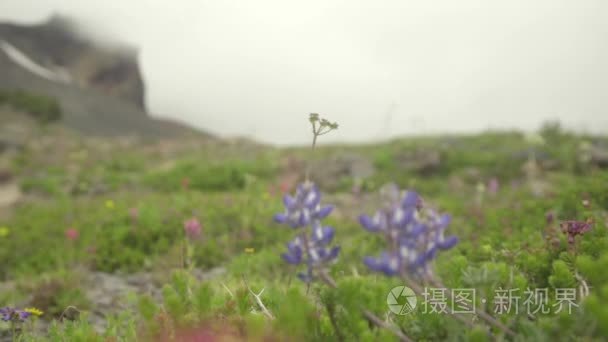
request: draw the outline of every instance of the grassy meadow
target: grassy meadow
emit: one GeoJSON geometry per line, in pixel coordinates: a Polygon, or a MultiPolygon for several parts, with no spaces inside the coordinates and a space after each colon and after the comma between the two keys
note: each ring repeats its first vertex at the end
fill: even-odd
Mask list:
{"type": "MultiPolygon", "coordinates": [[[[12,316],[0,323],[0,341],[389,341],[396,340],[435,341],[604,341],[608,334],[608,171],[590,157],[591,146],[606,146],[608,139],[565,132],[556,125],[548,125],[533,135],[511,132],[491,132],[468,136],[413,137],[366,145],[326,145],[321,136],[313,153],[309,147],[277,148],[240,140],[189,139],[155,142],[81,137],[50,126],[37,131],[23,148],[1,155],[11,180],[22,192],[18,201],[0,211],[0,305],[30,312],[24,321],[12,316]],[[359,222],[360,214],[372,214],[380,207],[379,190],[391,181],[403,189],[415,190],[428,205],[452,216],[445,234],[459,238],[455,247],[439,252],[430,264],[434,281],[386,275],[369,269],[363,261],[366,256],[378,256],[387,246],[382,236],[367,232],[359,222]],[[340,245],[339,257],[325,268],[336,284],[328,285],[317,277],[307,285],[296,276],[307,267],[287,264],[281,256],[297,231],[273,221],[273,215],[284,211],[283,194],[292,194],[304,179],[309,164],[311,180],[320,186],[322,203],[335,206],[324,222],[335,229],[332,245],[340,245]],[[423,296],[415,288],[475,289],[477,313],[424,312],[423,296]],[[398,285],[413,288],[419,305],[408,314],[394,314],[387,305],[387,294],[398,285]],[[525,290],[547,289],[546,308],[531,313],[525,290]],[[506,302],[499,299],[503,289],[520,290],[506,302]],[[568,230],[572,221],[586,226],[580,232],[568,230]],[[559,295],[575,294],[568,303],[559,295]],[[511,306],[499,313],[499,303],[511,306]]],[[[450,298],[442,298],[450,310],[450,298]]]]}

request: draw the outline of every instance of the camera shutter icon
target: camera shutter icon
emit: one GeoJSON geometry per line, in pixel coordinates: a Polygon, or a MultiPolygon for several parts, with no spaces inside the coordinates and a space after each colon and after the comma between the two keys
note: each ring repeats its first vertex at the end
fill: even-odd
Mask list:
{"type": "Polygon", "coordinates": [[[398,315],[405,315],[415,310],[417,303],[417,299],[416,295],[413,290],[408,287],[404,286],[397,286],[390,291],[387,296],[387,304],[391,312],[398,315]]]}

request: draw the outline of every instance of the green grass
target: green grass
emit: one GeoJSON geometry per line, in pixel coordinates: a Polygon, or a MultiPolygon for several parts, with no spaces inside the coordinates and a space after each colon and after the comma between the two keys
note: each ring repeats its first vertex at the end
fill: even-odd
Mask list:
{"type": "MultiPolygon", "coordinates": [[[[550,313],[531,319],[524,312],[507,314],[497,317],[517,333],[517,340],[601,340],[608,336],[608,226],[608,171],[595,168],[579,158],[578,147],[584,141],[607,141],[601,137],[580,137],[549,127],[543,131],[547,144],[533,147],[559,165],[536,176],[533,181],[544,183],[544,194],[535,196],[531,180],[521,171],[531,145],[520,134],[507,132],[460,137],[403,139],[377,145],[320,147],[316,159],[352,151],[372,160],[377,172],[364,182],[364,200],[349,195],[350,185],[348,178],[337,193],[326,194],[324,201],[342,203],[328,221],[336,230],[335,242],[342,246],[341,256],[330,272],[338,282],[336,290],[317,282],[309,289],[295,278],[296,270],[279,258],[294,231],[272,223],[272,215],[282,210],[280,194],[268,194],[268,189],[281,183],[280,159],[289,154],[302,157],[310,153],[304,149],[258,151],[256,157],[236,151],[188,151],[169,163],[137,147],[106,154],[96,152],[94,145],[77,144],[57,155],[51,166],[34,150],[25,150],[17,165],[23,190],[31,197],[0,222],[11,233],[0,238],[0,280],[15,280],[20,286],[0,295],[3,304],[29,303],[47,312],[41,319],[53,320],[68,306],[76,306],[83,312],[76,321],[54,321],[45,335],[34,334],[34,328],[26,327],[22,340],[119,341],[148,341],[193,331],[214,331],[220,335],[253,340],[268,338],[308,341],[395,340],[393,333],[370,324],[360,313],[365,309],[383,318],[387,311],[386,296],[390,289],[404,282],[369,272],[361,262],[363,256],[379,254],[384,240],[365,232],[356,221],[356,213],[371,213],[376,204],[366,199],[388,180],[419,191],[429,203],[454,216],[449,232],[461,238],[457,247],[438,256],[435,268],[438,275],[449,288],[473,288],[488,301],[486,309],[491,312],[496,288],[547,288],[552,296],[548,304],[555,305],[556,288],[588,286],[591,292],[570,315],[550,313]],[[143,293],[125,299],[126,307],[109,314],[106,332],[97,333],[85,319],[95,308],[84,295],[79,273],[92,271],[128,274],[147,272],[161,275],[162,301],[143,293]],[[548,226],[545,215],[552,210],[559,219],[595,220],[594,228],[570,246],[556,224],[548,226]],[[425,173],[405,167],[399,159],[413,151],[439,151],[442,160],[436,172],[425,173]],[[202,224],[202,239],[184,244],[183,221],[195,216],[202,224]],[[183,267],[186,256],[191,266],[203,271],[224,267],[227,273],[202,283],[193,276],[196,272],[183,267]],[[477,186],[493,177],[500,179],[501,187],[497,194],[481,193],[477,186]],[[261,299],[274,319],[266,318],[249,289],[257,294],[264,289],[261,299]],[[80,234],[74,242],[65,238],[67,228],[76,228],[80,234]],[[73,155],[83,149],[88,150],[86,158],[73,155]]],[[[477,320],[470,329],[449,315],[420,313],[420,305],[416,314],[390,317],[393,323],[416,340],[488,340],[487,326],[477,320]]],[[[491,333],[513,340],[494,328],[491,333]]]]}
{"type": "Polygon", "coordinates": [[[20,90],[0,90],[0,106],[5,105],[12,107],[16,110],[22,111],[29,114],[40,122],[46,123],[58,120],[61,118],[62,114],[60,104],[54,98],[20,90]]]}

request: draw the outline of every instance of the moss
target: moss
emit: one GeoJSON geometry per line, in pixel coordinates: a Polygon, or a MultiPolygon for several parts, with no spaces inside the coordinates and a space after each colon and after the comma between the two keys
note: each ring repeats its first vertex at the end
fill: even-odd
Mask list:
{"type": "Polygon", "coordinates": [[[54,98],[44,95],[32,93],[21,90],[0,90],[0,105],[6,105],[12,107],[16,110],[23,111],[29,114],[40,122],[45,123],[56,121],[62,118],[62,111],[59,102],[54,98]]]}

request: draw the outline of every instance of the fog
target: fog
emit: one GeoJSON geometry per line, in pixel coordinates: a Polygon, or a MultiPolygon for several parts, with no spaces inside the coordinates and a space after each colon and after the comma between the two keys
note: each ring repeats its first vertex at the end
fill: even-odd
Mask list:
{"type": "Polygon", "coordinates": [[[474,132],[486,129],[536,129],[546,119],[558,119],[569,128],[591,132],[608,132],[608,2],[604,0],[419,1],[245,0],[153,0],[0,0],[0,19],[26,23],[43,20],[53,12],[75,16],[98,36],[129,42],[141,48],[140,60],[147,87],[147,106],[155,115],[176,118],[217,134],[246,136],[278,144],[300,144],[309,141],[307,114],[314,111],[340,124],[339,132],[323,137],[325,141],[360,142],[413,134],[474,132]]]}

